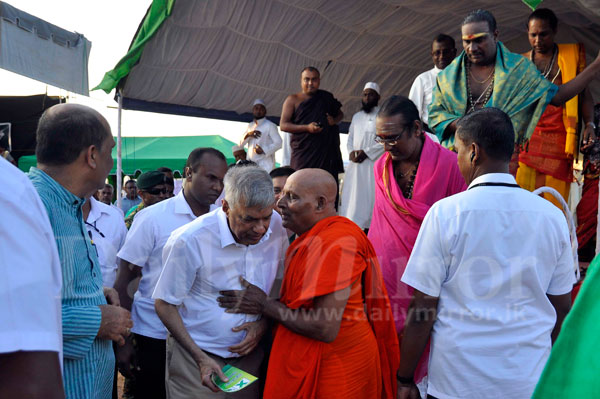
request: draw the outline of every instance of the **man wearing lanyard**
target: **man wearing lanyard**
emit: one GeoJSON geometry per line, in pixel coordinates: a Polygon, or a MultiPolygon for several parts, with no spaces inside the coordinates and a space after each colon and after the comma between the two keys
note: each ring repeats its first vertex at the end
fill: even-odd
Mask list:
{"type": "Polygon", "coordinates": [[[469,186],[467,191],[441,200],[432,206],[425,218],[402,280],[415,289],[408,313],[401,349],[401,362],[398,372],[399,398],[412,398],[417,392],[412,377],[421,354],[431,336],[431,348],[427,397],[442,398],[449,397],[472,398],[494,397],[519,398],[531,396],[571,302],[570,294],[574,280],[574,266],[568,230],[564,215],[548,201],[520,188],[508,169],[514,146],[514,130],[508,115],[496,108],[483,108],[461,118],[457,124],[456,141],[459,168],[469,186]]]}

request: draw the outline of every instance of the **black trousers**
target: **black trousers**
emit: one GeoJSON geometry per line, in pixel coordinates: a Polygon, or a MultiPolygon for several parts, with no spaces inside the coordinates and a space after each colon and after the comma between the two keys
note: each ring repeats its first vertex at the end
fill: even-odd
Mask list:
{"type": "Polygon", "coordinates": [[[134,372],[135,378],[132,389],[132,396],[136,399],[144,399],[148,398],[159,399],[166,399],[165,380],[166,346],[166,340],[156,339],[133,333],[137,365],[139,369],[134,372]]]}

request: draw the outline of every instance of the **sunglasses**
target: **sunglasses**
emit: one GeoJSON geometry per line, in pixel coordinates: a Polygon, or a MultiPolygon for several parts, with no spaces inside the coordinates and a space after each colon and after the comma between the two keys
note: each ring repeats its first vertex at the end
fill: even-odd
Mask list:
{"type": "Polygon", "coordinates": [[[168,190],[165,188],[152,188],[154,189],[142,190],[149,194],[154,195],[164,194],[168,193],[168,190]]]}

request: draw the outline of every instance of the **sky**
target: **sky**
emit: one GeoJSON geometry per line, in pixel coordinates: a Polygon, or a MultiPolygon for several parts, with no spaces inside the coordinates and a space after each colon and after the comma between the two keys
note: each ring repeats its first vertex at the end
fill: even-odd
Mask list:
{"type": "MultiPolygon", "coordinates": [[[[88,65],[89,83],[90,90],[102,80],[104,73],[112,69],[121,57],[125,55],[136,31],[152,0],[8,0],[9,4],[67,30],[83,34],[92,44],[88,65]]],[[[124,110],[122,116],[122,136],[181,136],[218,134],[236,143],[247,127],[245,123],[135,111],[124,110]]],[[[114,92],[107,94],[101,90],[91,91],[89,97],[67,92],[19,75],[0,69],[1,95],[29,95],[47,93],[51,95],[69,95],[69,102],[81,103],[93,107],[106,117],[116,137],[117,131],[117,104],[114,100],[114,92]]],[[[343,157],[347,160],[346,141],[347,135],[341,135],[343,157]]],[[[275,155],[278,162],[281,158],[281,150],[275,155]]]]}

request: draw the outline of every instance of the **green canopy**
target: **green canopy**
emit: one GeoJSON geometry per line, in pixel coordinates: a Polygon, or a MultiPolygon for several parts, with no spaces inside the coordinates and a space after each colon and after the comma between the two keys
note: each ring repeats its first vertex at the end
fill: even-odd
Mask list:
{"type": "MultiPolygon", "coordinates": [[[[160,137],[122,137],[122,165],[124,174],[132,175],[139,171],[155,170],[161,166],[165,166],[182,173],[189,153],[196,147],[211,147],[219,150],[225,155],[228,165],[235,162],[231,150],[234,143],[218,135],[208,135],[206,136],[160,137]]],[[[35,166],[37,162],[35,155],[30,156],[22,156],[19,160],[19,168],[27,173],[31,166],[35,166]]],[[[117,150],[115,145],[112,152],[115,163],[110,174],[116,174],[116,166],[117,150]]]]}

